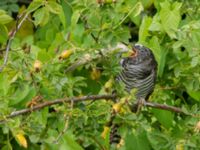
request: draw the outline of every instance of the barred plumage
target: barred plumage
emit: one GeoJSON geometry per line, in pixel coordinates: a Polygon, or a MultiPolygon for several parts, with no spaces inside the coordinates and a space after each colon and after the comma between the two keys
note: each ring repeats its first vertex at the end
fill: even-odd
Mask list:
{"type": "Polygon", "coordinates": [[[147,48],[141,45],[138,44],[134,46],[134,50],[136,51],[136,56],[132,56],[130,57],[124,58],[121,60],[121,64],[123,68],[122,72],[120,74],[117,78],[117,80],[122,81],[125,85],[125,89],[128,93],[129,92],[134,88],[137,88],[136,99],[143,98],[146,100],[147,100],[149,96],[153,91],[155,83],[156,78],[157,64],[155,60],[154,56],[150,49],[147,48]]]}
{"type": "MultiPolygon", "coordinates": [[[[117,77],[117,81],[122,81],[125,85],[125,89],[128,93],[129,92],[134,88],[138,89],[137,90],[135,97],[136,97],[137,101],[141,99],[148,100],[148,98],[153,91],[157,74],[157,63],[155,59],[153,54],[150,49],[139,44],[135,44],[133,48],[134,54],[133,56],[122,58],[121,62],[120,62],[122,66],[122,71],[117,77]]],[[[110,143],[117,143],[120,141],[120,137],[118,133],[117,134],[117,129],[119,125],[115,124],[114,123],[111,127],[110,138],[110,143]]],[[[138,105],[133,105],[131,109],[135,111],[135,106],[138,107],[136,106],[138,105]]],[[[115,117],[112,117],[112,121],[113,119],[115,117]]]]}

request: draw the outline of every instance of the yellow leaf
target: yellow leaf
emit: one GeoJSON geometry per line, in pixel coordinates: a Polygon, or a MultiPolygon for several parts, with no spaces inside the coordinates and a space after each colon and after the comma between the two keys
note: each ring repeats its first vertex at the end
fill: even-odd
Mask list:
{"type": "Polygon", "coordinates": [[[16,133],[16,137],[15,135],[17,142],[18,140],[18,142],[22,147],[27,148],[28,146],[27,141],[25,137],[22,133],[18,133],[17,135],[16,133]]]}
{"type": "Polygon", "coordinates": [[[121,111],[122,103],[121,102],[119,103],[115,103],[112,108],[113,108],[113,110],[117,113],[121,111]]]}
{"type": "Polygon", "coordinates": [[[113,79],[112,78],[110,79],[106,82],[104,88],[105,86],[105,91],[108,92],[110,91],[113,85],[113,79]]]}
{"type": "Polygon", "coordinates": [[[93,68],[90,74],[91,79],[94,80],[98,80],[100,78],[101,74],[100,70],[99,70],[95,68],[93,68]]]}
{"type": "Polygon", "coordinates": [[[101,135],[102,138],[105,139],[107,134],[108,134],[108,133],[110,129],[108,126],[104,126],[104,129],[101,135]]]}

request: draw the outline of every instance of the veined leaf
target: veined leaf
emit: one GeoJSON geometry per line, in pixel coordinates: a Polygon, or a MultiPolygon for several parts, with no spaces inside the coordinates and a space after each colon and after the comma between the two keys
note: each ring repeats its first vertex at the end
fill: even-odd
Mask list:
{"type": "Polygon", "coordinates": [[[2,24],[6,24],[12,21],[13,20],[11,16],[10,18],[9,14],[8,16],[4,10],[0,10],[0,23],[2,24]]]}
{"type": "Polygon", "coordinates": [[[139,42],[141,43],[145,42],[145,41],[147,37],[148,35],[149,37],[149,32],[148,32],[150,24],[151,26],[152,18],[150,17],[145,16],[142,21],[142,23],[139,30],[139,42]]]}
{"type": "Polygon", "coordinates": [[[50,10],[49,11],[55,14],[60,14],[62,10],[61,4],[60,6],[58,3],[57,3],[53,1],[49,1],[46,3],[46,7],[50,10]]]}
{"type": "Polygon", "coordinates": [[[41,8],[40,8],[36,11],[35,12],[33,15],[33,16],[35,19],[34,23],[35,23],[36,26],[39,25],[43,26],[48,22],[49,18],[49,10],[47,8],[43,7],[41,8]]]}
{"type": "Polygon", "coordinates": [[[177,29],[181,19],[180,10],[182,3],[174,2],[172,6],[169,2],[170,1],[166,1],[162,3],[161,2],[161,7],[160,16],[162,25],[164,29],[171,38],[176,38],[176,37],[175,33],[177,29]]]}
{"type": "Polygon", "coordinates": [[[43,2],[45,1],[41,0],[34,0],[34,1],[30,3],[29,7],[27,9],[27,13],[30,13],[34,11],[44,4],[43,2]]]}
{"type": "Polygon", "coordinates": [[[5,43],[7,40],[8,36],[8,32],[6,26],[5,26],[1,24],[0,25],[0,43],[5,43]]]}

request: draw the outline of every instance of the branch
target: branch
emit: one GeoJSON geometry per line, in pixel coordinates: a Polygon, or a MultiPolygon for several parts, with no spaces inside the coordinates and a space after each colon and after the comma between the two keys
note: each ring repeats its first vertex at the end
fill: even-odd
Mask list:
{"type": "Polygon", "coordinates": [[[27,12],[22,19],[21,22],[18,23],[19,19],[24,15],[22,14],[17,20],[16,29],[14,29],[11,33],[10,37],[7,42],[7,45],[5,49],[6,53],[5,51],[4,61],[1,67],[0,68],[0,72],[2,72],[7,63],[8,59],[8,56],[11,45],[14,38],[17,32],[21,27],[24,21],[25,21],[29,14],[27,12]]]}
{"type": "Polygon", "coordinates": [[[78,97],[68,98],[58,99],[51,101],[47,101],[32,107],[33,108],[20,109],[22,110],[15,111],[13,112],[9,115],[4,117],[4,119],[1,119],[0,122],[1,123],[5,122],[7,119],[16,117],[17,116],[24,115],[35,111],[40,110],[46,107],[51,106],[56,104],[69,103],[72,101],[75,103],[82,101],[95,100],[101,100],[105,99],[107,100],[112,99],[112,100],[116,98],[116,95],[92,95],[88,96],[78,97]]]}
{"type": "MultiPolygon", "coordinates": [[[[7,119],[16,117],[17,116],[24,115],[35,111],[40,110],[46,107],[58,104],[67,103],[71,103],[73,100],[73,103],[76,103],[82,101],[87,101],[94,100],[92,101],[101,100],[112,100],[116,99],[117,95],[113,94],[114,95],[94,95],[79,97],[66,98],[53,100],[51,101],[47,101],[32,107],[33,108],[20,109],[22,110],[14,111],[9,115],[2,118],[5,118],[0,120],[0,124],[4,123],[7,119]]],[[[177,113],[181,113],[187,115],[193,115],[184,111],[180,108],[168,105],[155,103],[149,102],[145,102],[144,105],[145,106],[160,109],[169,111],[177,113]]]]}
{"type": "Polygon", "coordinates": [[[192,115],[182,110],[181,108],[168,105],[155,103],[151,102],[145,102],[144,105],[145,106],[159,109],[166,110],[177,113],[181,113],[187,115],[192,115]]]}

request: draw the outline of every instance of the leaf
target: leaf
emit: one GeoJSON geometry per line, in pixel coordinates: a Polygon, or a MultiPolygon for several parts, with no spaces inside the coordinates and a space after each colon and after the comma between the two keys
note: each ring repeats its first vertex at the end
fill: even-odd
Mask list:
{"type": "Polygon", "coordinates": [[[53,1],[48,1],[46,4],[47,9],[51,12],[55,14],[60,14],[62,10],[62,7],[57,3],[53,1]]]}
{"type": "Polygon", "coordinates": [[[152,18],[150,17],[145,16],[142,21],[142,23],[139,30],[139,41],[140,43],[145,42],[146,38],[150,35],[148,31],[149,29],[150,24],[151,26],[152,18]]]}
{"type": "Polygon", "coordinates": [[[199,63],[199,57],[197,56],[195,57],[193,57],[191,63],[191,67],[194,67],[198,65],[199,63]]]}
{"type": "Polygon", "coordinates": [[[3,73],[1,73],[0,76],[0,94],[1,92],[0,96],[2,93],[4,97],[7,93],[9,89],[10,84],[8,79],[8,75],[3,73]]]}
{"type": "MultiPolygon", "coordinates": [[[[133,12],[134,12],[133,18],[134,17],[135,17],[139,15],[144,9],[142,4],[143,3],[140,2],[136,3],[135,7],[134,5],[135,8],[133,12]]],[[[132,12],[132,14],[133,14],[133,13],[132,12]]]]}
{"type": "Polygon", "coordinates": [[[7,41],[8,37],[8,32],[6,26],[5,26],[1,24],[0,25],[0,43],[5,43],[7,41]]]}
{"type": "Polygon", "coordinates": [[[39,25],[43,26],[46,25],[49,19],[49,10],[47,8],[43,7],[44,8],[39,8],[38,10],[34,12],[33,17],[35,18],[34,23],[36,26],[39,25]]]}
{"type": "Polygon", "coordinates": [[[153,110],[151,111],[155,114],[154,115],[162,125],[166,128],[170,128],[172,126],[173,122],[174,114],[171,112],[164,110],[151,109],[153,110]]]}
{"type": "Polygon", "coordinates": [[[149,28],[150,31],[163,31],[162,25],[160,19],[160,15],[159,17],[158,12],[153,18],[152,22],[149,28]]]}
{"type": "Polygon", "coordinates": [[[41,6],[42,6],[44,1],[42,0],[33,0],[35,1],[31,2],[27,9],[27,13],[30,13],[34,11],[40,7],[41,6]]]}
{"type": "Polygon", "coordinates": [[[154,148],[152,149],[159,150],[170,150],[173,146],[171,142],[171,139],[164,134],[162,133],[160,133],[156,131],[152,132],[148,133],[148,134],[147,136],[150,142],[152,147],[154,148]]]}
{"type": "Polygon", "coordinates": [[[74,28],[78,21],[81,13],[78,9],[78,11],[73,12],[73,14],[71,18],[71,27],[74,28]]]}
{"type": "Polygon", "coordinates": [[[25,137],[22,133],[19,133],[15,135],[15,138],[20,145],[25,148],[29,147],[28,146],[27,141],[25,137]]]}
{"type": "Polygon", "coordinates": [[[12,21],[13,20],[11,16],[10,18],[9,14],[8,16],[4,10],[0,10],[0,24],[6,24],[12,21]]]}
{"type": "Polygon", "coordinates": [[[174,2],[172,6],[169,2],[170,1],[166,1],[162,3],[161,2],[161,7],[160,16],[161,22],[164,29],[167,33],[172,39],[175,38],[176,38],[175,32],[176,32],[181,19],[180,10],[182,3],[174,2]]]}
{"type": "Polygon", "coordinates": [[[168,52],[168,49],[165,49],[161,48],[159,41],[159,39],[155,36],[153,36],[149,43],[149,46],[152,50],[155,56],[156,60],[158,64],[158,76],[161,77],[162,77],[163,74],[166,61],[166,57],[168,52]]]}
{"type": "Polygon", "coordinates": [[[51,56],[50,52],[45,49],[40,49],[40,51],[38,53],[37,59],[41,61],[42,62],[46,62],[50,60],[51,56]]]}
{"type": "Polygon", "coordinates": [[[69,135],[71,134],[65,134],[62,139],[62,143],[60,147],[60,150],[83,150],[83,148],[72,138],[73,137],[69,135]]]}
{"type": "Polygon", "coordinates": [[[62,10],[64,14],[65,18],[65,24],[67,25],[64,25],[64,21],[62,21],[64,19],[61,19],[61,22],[63,23],[64,27],[69,26],[71,23],[72,12],[72,8],[69,3],[64,0],[61,0],[62,10]]]}
{"type": "Polygon", "coordinates": [[[133,145],[134,147],[134,149],[137,150],[150,150],[150,146],[147,138],[146,133],[143,129],[141,133],[140,131],[138,134],[131,133],[128,133],[128,135],[126,135],[125,142],[125,149],[128,150],[133,150],[133,145]]]}
{"type": "Polygon", "coordinates": [[[187,93],[194,99],[197,101],[200,101],[200,91],[196,91],[192,90],[194,91],[187,89],[187,93]]]}
{"type": "Polygon", "coordinates": [[[24,83],[25,84],[18,85],[18,86],[15,92],[9,102],[10,106],[17,104],[23,101],[24,99],[29,93],[31,89],[30,89],[29,85],[24,83]]]}
{"type": "Polygon", "coordinates": [[[60,10],[59,17],[62,23],[64,28],[66,28],[66,19],[63,8],[60,10]]]}
{"type": "MultiPolygon", "coordinates": [[[[130,19],[131,18],[137,17],[144,9],[143,6],[141,2],[137,2],[134,6],[130,7],[133,8],[129,10],[132,11],[130,15],[130,19]]],[[[129,5],[131,3],[132,4],[134,3],[130,2],[129,5]]]]}

